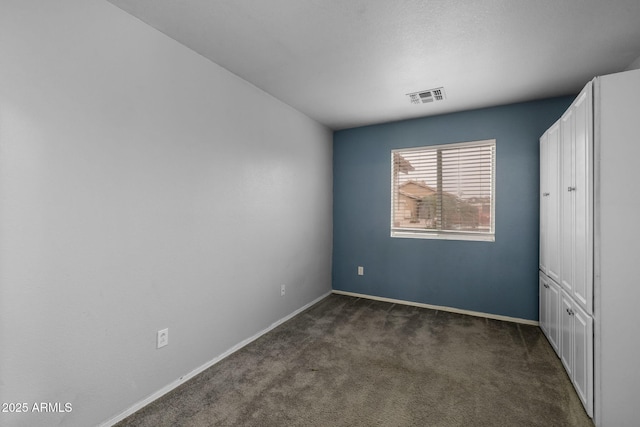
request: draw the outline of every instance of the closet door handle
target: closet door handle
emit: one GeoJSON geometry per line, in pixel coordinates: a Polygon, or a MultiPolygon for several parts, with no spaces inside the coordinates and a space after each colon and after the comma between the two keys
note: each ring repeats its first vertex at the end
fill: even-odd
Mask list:
{"type": "Polygon", "coordinates": [[[544,194],[543,192],[543,196],[548,196],[551,194],[549,192],[545,192],[544,194]]]}
{"type": "Polygon", "coordinates": [[[575,191],[576,189],[576,187],[568,187],[568,190],[566,191],[572,192],[570,191],[575,191]]]}

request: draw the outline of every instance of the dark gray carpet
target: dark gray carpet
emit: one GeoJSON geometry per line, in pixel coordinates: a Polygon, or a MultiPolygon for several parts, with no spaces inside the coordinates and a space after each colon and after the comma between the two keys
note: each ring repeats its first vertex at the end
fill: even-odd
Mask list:
{"type": "Polygon", "coordinates": [[[230,356],[121,422],[118,426],[490,426],[593,426],[581,405],[563,368],[539,328],[414,307],[336,295],[332,295],[230,356]]]}

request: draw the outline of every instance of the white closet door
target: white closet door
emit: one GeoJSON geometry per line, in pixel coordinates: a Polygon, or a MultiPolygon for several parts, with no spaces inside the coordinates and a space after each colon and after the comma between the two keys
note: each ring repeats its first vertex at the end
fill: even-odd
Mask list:
{"type": "Polygon", "coordinates": [[[547,292],[548,284],[548,280],[543,273],[539,273],[539,323],[540,327],[547,337],[549,337],[549,330],[548,297],[548,290],[547,292]]]}
{"type": "Polygon", "coordinates": [[[560,189],[560,163],[559,159],[560,137],[560,122],[556,122],[549,130],[547,144],[548,163],[547,174],[547,186],[546,195],[547,227],[546,247],[547,249],[547,274],[550,278],[559,283],[561,274],[560,241],[560,201],[559,197],[560,189]]]}
{"type": "Polygon", "coordinates": [[[574,359],[573,352],[573,318],[571,314],[572,312],[573,304],[571,299],[565,292],[561,292],[560,326],[561,327],[560,348],[560,358],[570,378],[574,377],[573,376],[574,359]]]}
{"type": "Polygon", "coordinates": [[[592,264],[592,217],[592,145],[592,95],[591,84],[589,84],[578,97],[574,104],[574,189],[572,193],[574,205],[574,231],[573,297],[580,306],[589,313],[593,313],[592,288],[593,269],[592,264]]]}
{"type": "Polygon", "coordinates": [[[589,416],[593,417],[593,399],[592,395],[593,385],[593,319],[577,305],[573,306],[572,311],[574,335],[573,356],[573,375],[572,379],[578,395],[582,401],[589,416]]]}
{"type": "MultiPolygon", "coordinates": [[[[548,148],[548,132],[545,132],[540,139],[540,193],[539,246],[539,270],[548,275],[547,267],[548,259],[548,251],[547,247],[548,243],[548,195],[549,197],[548,182],[549,157],[548,148]]],[[[540,296],[540,308],[543,309],[542,298],[544,294],[542,291],[542,283],[541,281],[540,296]]],[[[540,313],[540,321],[542,327],[542,313],[540,313]]]]}
{"type": "Polygon", "coordinates": [[[543,273],[547,274],[547,261],[548,255],[547,244],[548,212],[548,163],[549,159],[548,150],[548,134],[546,131],[540,139],[540,198],[539,239],[539,268],[543,273]]]}
{"type": "Polygon", "coordinates": [[[556,285],[553,281],[549,280],[548,282],[547,295],[547,309],[548,334],[549,340],[556,353],[560,354],[560,305],[561,291],[558,285],[556,285]]]}
{"type": "Polygon", "coordinates": [[[560,298],[561,292],[559,286],[542,273],[539,273],[539,280],[540,308],[540,326],[552,347],[557,354],[560,354],[560,298]]]}
{"type": "Polygon", "coordinates": [[[575,146],[575,118],[573,104],[561,118],[561,207],[561,284],[564,290],[571,295],[573,294],[574,282],[575,216],[574,192],[575,186],[574,160],[575,146]]]}

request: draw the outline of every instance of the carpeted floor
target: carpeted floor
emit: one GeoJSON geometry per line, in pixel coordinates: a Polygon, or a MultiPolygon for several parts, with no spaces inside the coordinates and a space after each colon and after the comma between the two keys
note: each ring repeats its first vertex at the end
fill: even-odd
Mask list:
{"type": "Polygon", "coordinates": [[[338,295],[333,294],[121,422],[116,426],[368,426],[592,426],[559,360],[537,327],[338,295]]]}

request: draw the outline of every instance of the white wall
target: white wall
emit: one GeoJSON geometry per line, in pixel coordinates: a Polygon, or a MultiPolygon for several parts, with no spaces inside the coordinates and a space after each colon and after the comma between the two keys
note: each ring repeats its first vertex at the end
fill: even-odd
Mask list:
{"type": "Polygon", "coordinates": [[[331,131],[107,3],[99,0],[3,0],[0,6],[0,394],[2,402],[44,402],[72,403],[71,413],[0,414],[0,426],[88,426],[104,422],[330,290],[332,174],[331,131]],[[170,345],[158,351],[155,347],[156,330],[169,327],[170,345]],[[286,297],[279,297],[280,283],[288,285],[286,297]]]}
{"type": "Polygon", "coordinates": [[[600,203],[596,205],[596,229],[600,233],[596,237],[596,260],[600,261],[596,271],[595,298],[596,343],[595,360],[596,365],[595,416],[597,426],[631,427],[640,425],[640,412],[638,406],[640,391],[640,341],[638,337],[640,290],[638,283],[638,256],[640,252],[640,241],[638,229],[638,213],[640,209],[640,200],[635,189],[640,179],[638,164],[640,157],[640,108],[638,102],[640,98],[640,69],[601,77],[597,80],[600,86],[596,92],[596,108],[600,107],[599,122],[596,122],[596,141],[600,154],[599,165],[600,203]]]}
{"type": "Polygon", "coordinates": [[[640,57],[638,57],[631,63],[629,65],[626,70],[633,70],[640,69],[640,57]]]}

